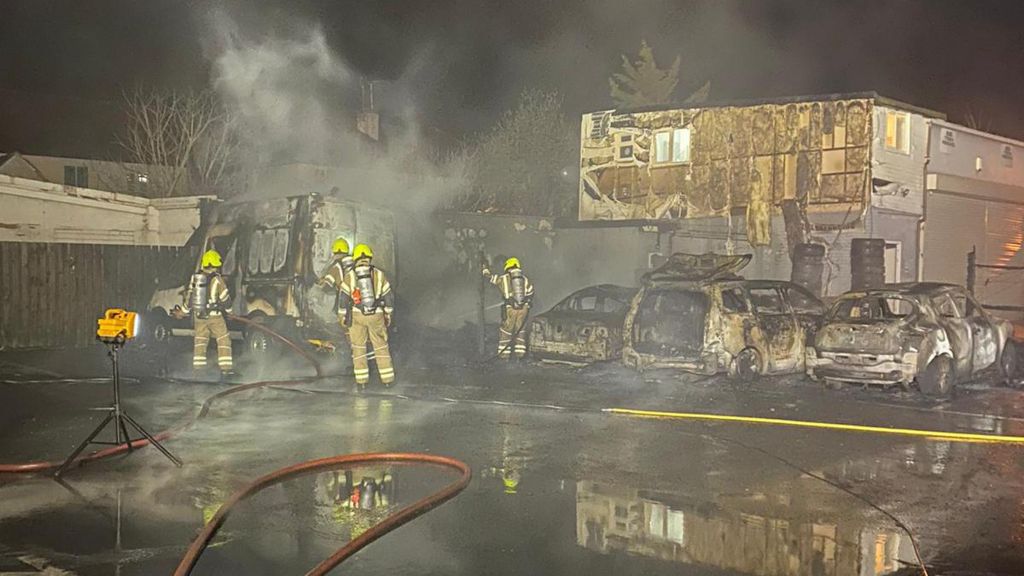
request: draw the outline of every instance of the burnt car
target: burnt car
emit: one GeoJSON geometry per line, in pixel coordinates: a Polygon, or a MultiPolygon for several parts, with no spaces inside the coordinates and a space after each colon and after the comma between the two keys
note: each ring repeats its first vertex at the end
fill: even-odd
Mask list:
{"type": "Polygon", "coordinates": [[[533,357],[543,360],[573,363],[586,363],[615,359],[621,355],[623,323],[629,304],[638,289],[610,284],[601,284],[576,291],[550,309],[532,320],[530,328],[530,350],[533,357]]]}
{"type": "Polygon", "coordinates": [[[907,389],[915,382],[923,393],[936,396],[948,395],[958,381],[968,381],[989,370],[1008,381],[1016,369],[1016,357],[1011,339],[1012,327],[1010,322],[992,316],[982,308],[968,291],[957,285],[934,283],[910,283],[885,286],[881,289],[847,292],[831,306],[824,325],[807,351],[807,373],[811,378],[833,385],[849,382],[865,384],[897,385],[907,389]]]}
{"type": "Polygon", "coordinates": [[[725,372],[736,378],[804,371],[804,350],[807,340],[821,324],[825,306],[807,290],[791,282],[768,280],[748,280],[736,275],[751,259],[750,255],[725,256],[716,254],[699,255],[676,253],[661,267],[645,275],[642,288],[634,299],[625,319],[623,357],[625,363],[640,370],[651,368],[674,368],[708,375],[725,372]]]}

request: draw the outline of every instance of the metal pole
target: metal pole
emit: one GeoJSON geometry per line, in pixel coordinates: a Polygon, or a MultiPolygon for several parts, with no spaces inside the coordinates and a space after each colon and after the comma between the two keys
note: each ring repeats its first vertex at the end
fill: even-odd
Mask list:
{"type": "MultiPolygon", "coordinates": [[[[479,274],[478,309],[478,322],[479,326],[478,341],[478,354],[482,357],[486,352],[486,338],[485,315],[485,303],[487,279],[481,274],[479,274]]],[[[481,249],[478,254],[481,266],[487,266],[488,264],[483,250],[481,249]]]]}
{"type": "Polygon", "coordinates": [[[976,246],[972,246],[971,250],[967,255],[967,268],[966,285],[970,294],[974,295],[975,291],[976,275],[976,246]]]}
{"type": "Polygon", "coordinates": [[[117,444],[130,442],[121,419],[120,389],[118,352],[118,348],[116,344],[111,344],[109,353],[112,363],[112,373],[114,392],[114,403],[113,407],[115,435],[115,440],[117,444]]]}

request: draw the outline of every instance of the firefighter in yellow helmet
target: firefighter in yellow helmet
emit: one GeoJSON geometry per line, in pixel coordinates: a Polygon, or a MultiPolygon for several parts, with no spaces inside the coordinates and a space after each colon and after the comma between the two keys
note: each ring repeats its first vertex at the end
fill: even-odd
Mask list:
{"type": "Polygon", "coordinates": [[[203,254],[200,271],[192,275],[182,309],[184,313],[192,315],[194,328],[194,344],[193,369],[198,371],[206,368],[208,343],[211,337],[216,341],[218,366],[223,376],[234,374],[231,341],[223,314],[229,305],[230,296],[226,280],[221,276],[222,260],[221,255],[215,250],[209,250],[203,254]]]}
{"type": "Polygon", "coordinates": [[[332,252],[334,259],[328,267],[325,273],[315,282],[319,286],[332,288],[337,291],[339,296],[335,303],[335,309],[339,316],[339,320],[344,330],[346,326],[346,319],[340,295],[340,286],[346,275],[354,266],[354,261],[351,254],[348,241],[342,237],[338,237],[332,244],[332,252]]]}
{"type": "Polygon", "coordinates": [[[353,357],[353,368],[356,384],[363,385],[368,384],[370,372],[368,361],[369,351],[366,343],[372,344],[372,351],[382,383],[386,385],[393,383],[395,374],[388,343],[388,331],[394,310],[392,289],[384,272],[372,265],[373,251],[365,244],[357,244],[353,251],[354,266],[345,275],[339,287],[342,304],[340,308],[343,325],[347,326],[353,357]]]}
{"type": "Polygon", "coordinates": [[[492,284],[498,286],[504,301],[498,346],[498,356],[504,359],[510,359],[514,350],[516,357],[522,359],[526,354],[526,322],[534,295],[534,288],[523,272],[519,260],[514,257],[506,259],[503,274],[495,275],[485,266],[482,271],[492,284]]]}

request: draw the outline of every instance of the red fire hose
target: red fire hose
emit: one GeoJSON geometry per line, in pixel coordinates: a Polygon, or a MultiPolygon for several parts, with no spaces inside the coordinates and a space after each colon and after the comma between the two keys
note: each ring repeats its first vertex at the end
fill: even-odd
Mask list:
{"type": "Polygon", "coordinates": [[[271,336],[285,344],[296,353],[304,358],[312,364],[318,377],[323,377],[322,369],[316,358],[312,356],[309,352],[303,349],[291,340],[272,330],[266,326],[260,323],[247,318],[230,314],[226,314],[228,318],[232,319],[271,336]]]}
{"type": "Polygon", "coordinates": [[[408,453],[376,453],[343,455],[308,461],[283,468],[263,476],[237,491],[223,504],[202,531],[191,544],[175,571],[173,576],[189,576],[203,552],[229,515],[235,505],[265,488],[301,475],[348,466],[385,463],[398,464],[424,464],[454,469],[460,473],[460,477],[440,490],[399,510],[346,544],[306,573],[307,576],[322,576],[366,546],[391,531],[451,499],[464,489],[470,482],[472,473],[468,465],[458,460],[437,455],[408,453]]]}

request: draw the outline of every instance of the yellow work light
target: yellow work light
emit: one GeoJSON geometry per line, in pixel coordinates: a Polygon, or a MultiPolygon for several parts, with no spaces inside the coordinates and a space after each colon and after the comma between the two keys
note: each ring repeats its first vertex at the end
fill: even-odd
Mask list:
{"type": "Polygon", "coordinates": [[[122,345],[136,336],[138,327],[137,314],[123,309],[107,309],[103,318],[98,319],[97,339],[105,343],[122,345]]]}

